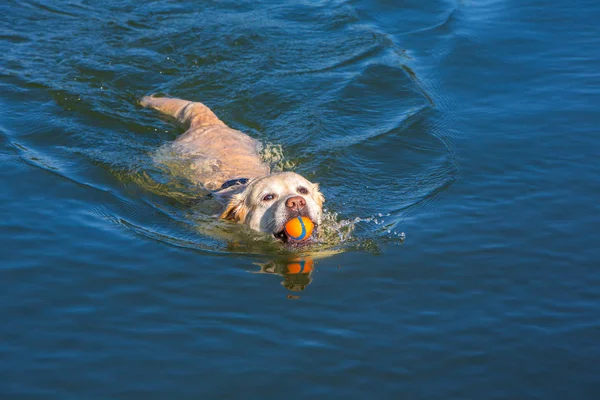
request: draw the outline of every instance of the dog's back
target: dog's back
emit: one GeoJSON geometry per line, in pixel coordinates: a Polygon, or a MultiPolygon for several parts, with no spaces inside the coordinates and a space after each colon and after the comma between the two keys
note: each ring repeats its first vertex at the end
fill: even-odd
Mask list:
{"type": "Polygon", "coordinates": [[[140,102],[143,106],[155,109],[175,118],[186,127],[187,131],[172,143],[172,148],[177,154],[190,160],[194,178],[209,190],[218,190],[225,181],[238,178],[252,178],[269,174],[269,166],[262,161],[259,153],[261,144],[256,140],[241,132],[225,125],[208,107],[201,103],[172,98],[162,98],[145,96],[140,102]]]}

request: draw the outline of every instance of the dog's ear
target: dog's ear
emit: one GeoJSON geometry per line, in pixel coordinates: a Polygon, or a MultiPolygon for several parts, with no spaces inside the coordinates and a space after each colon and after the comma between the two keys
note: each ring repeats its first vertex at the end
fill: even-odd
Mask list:
{"type": "Polygon", "coordinates": [[[242,222],[245,220],[248,213],[248,208],[245,204],[243,192],[233,196],[229,202],[225,210],[221,215],[220,218],[237,222],[242,222]]]}
{"type": "Polygon", "coordinates": [[[314,183],[313,186],[313,195],[316,202],[319,206],[321,209],[323,206],[324,201],[325,203],[325,198],[323,194],[320,192],[318,183],[314,183]]]}

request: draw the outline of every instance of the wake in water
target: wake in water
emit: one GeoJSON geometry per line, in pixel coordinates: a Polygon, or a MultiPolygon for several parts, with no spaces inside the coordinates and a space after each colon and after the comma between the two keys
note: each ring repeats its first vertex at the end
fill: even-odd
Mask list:
{"type": "MultiPolygon", "coordinates": [[[[119,174],[122,178],[133,182],[154,195],[150,203],[156,211],[177,222],[176,225],[185,229],[161,229],[137,226],[131,223],[126,226],[139,234],[174,245],[205,251],[223,253],[242,253],[250,255],[301,254],[319,257],[334,254],[352,249],[356,249],[378,252],[377,243],[394,241],[400,243],[404,240],[404,234],[393,230],[392,224],[385,222],[386,215],[380,214],[374,217],[356,217],[349,219],[342,218],[335,212],[324,210],[322,223],[319,228],[319,239],[315,244],[303,249],[295,251],[283,247],[269,235],[254,231],[242,225],[220,220],[218,216],[223,206],[211,196],[210,192],[192,180],[191,161],[171,151],[169,143],[159,148],[151,157],[152,164],[143,170],[133,171],[129,174],[119,174]]],[[[267,145],[260,151],[266,161],[275,172],[284,171],[294,167],[294,162],[285,160],[281,146],[267,145]]]]}

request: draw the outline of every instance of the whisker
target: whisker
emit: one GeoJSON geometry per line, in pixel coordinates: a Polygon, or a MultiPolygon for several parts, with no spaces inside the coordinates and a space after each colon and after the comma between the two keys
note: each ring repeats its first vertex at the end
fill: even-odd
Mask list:
{"type": "Polygon", "coordinates": [[[276,221],[276,220],[272,219],[274,220],[269,221],[265,226],[265,227],[267,230],[275,227],[276,221]]]}

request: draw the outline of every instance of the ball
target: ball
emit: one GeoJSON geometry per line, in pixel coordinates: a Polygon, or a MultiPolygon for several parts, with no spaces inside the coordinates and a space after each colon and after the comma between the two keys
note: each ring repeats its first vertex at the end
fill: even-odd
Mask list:
{"type": "Polygon", "coordinates": [[[314,223],[307,217],[302,217],[298,216],[298,217],[292,219],[286,223],[285,228],[286,232],[290,238],[297,241],[301,241],[306,239],[310,237],[313,231],[314,227],[314,223]]]}

